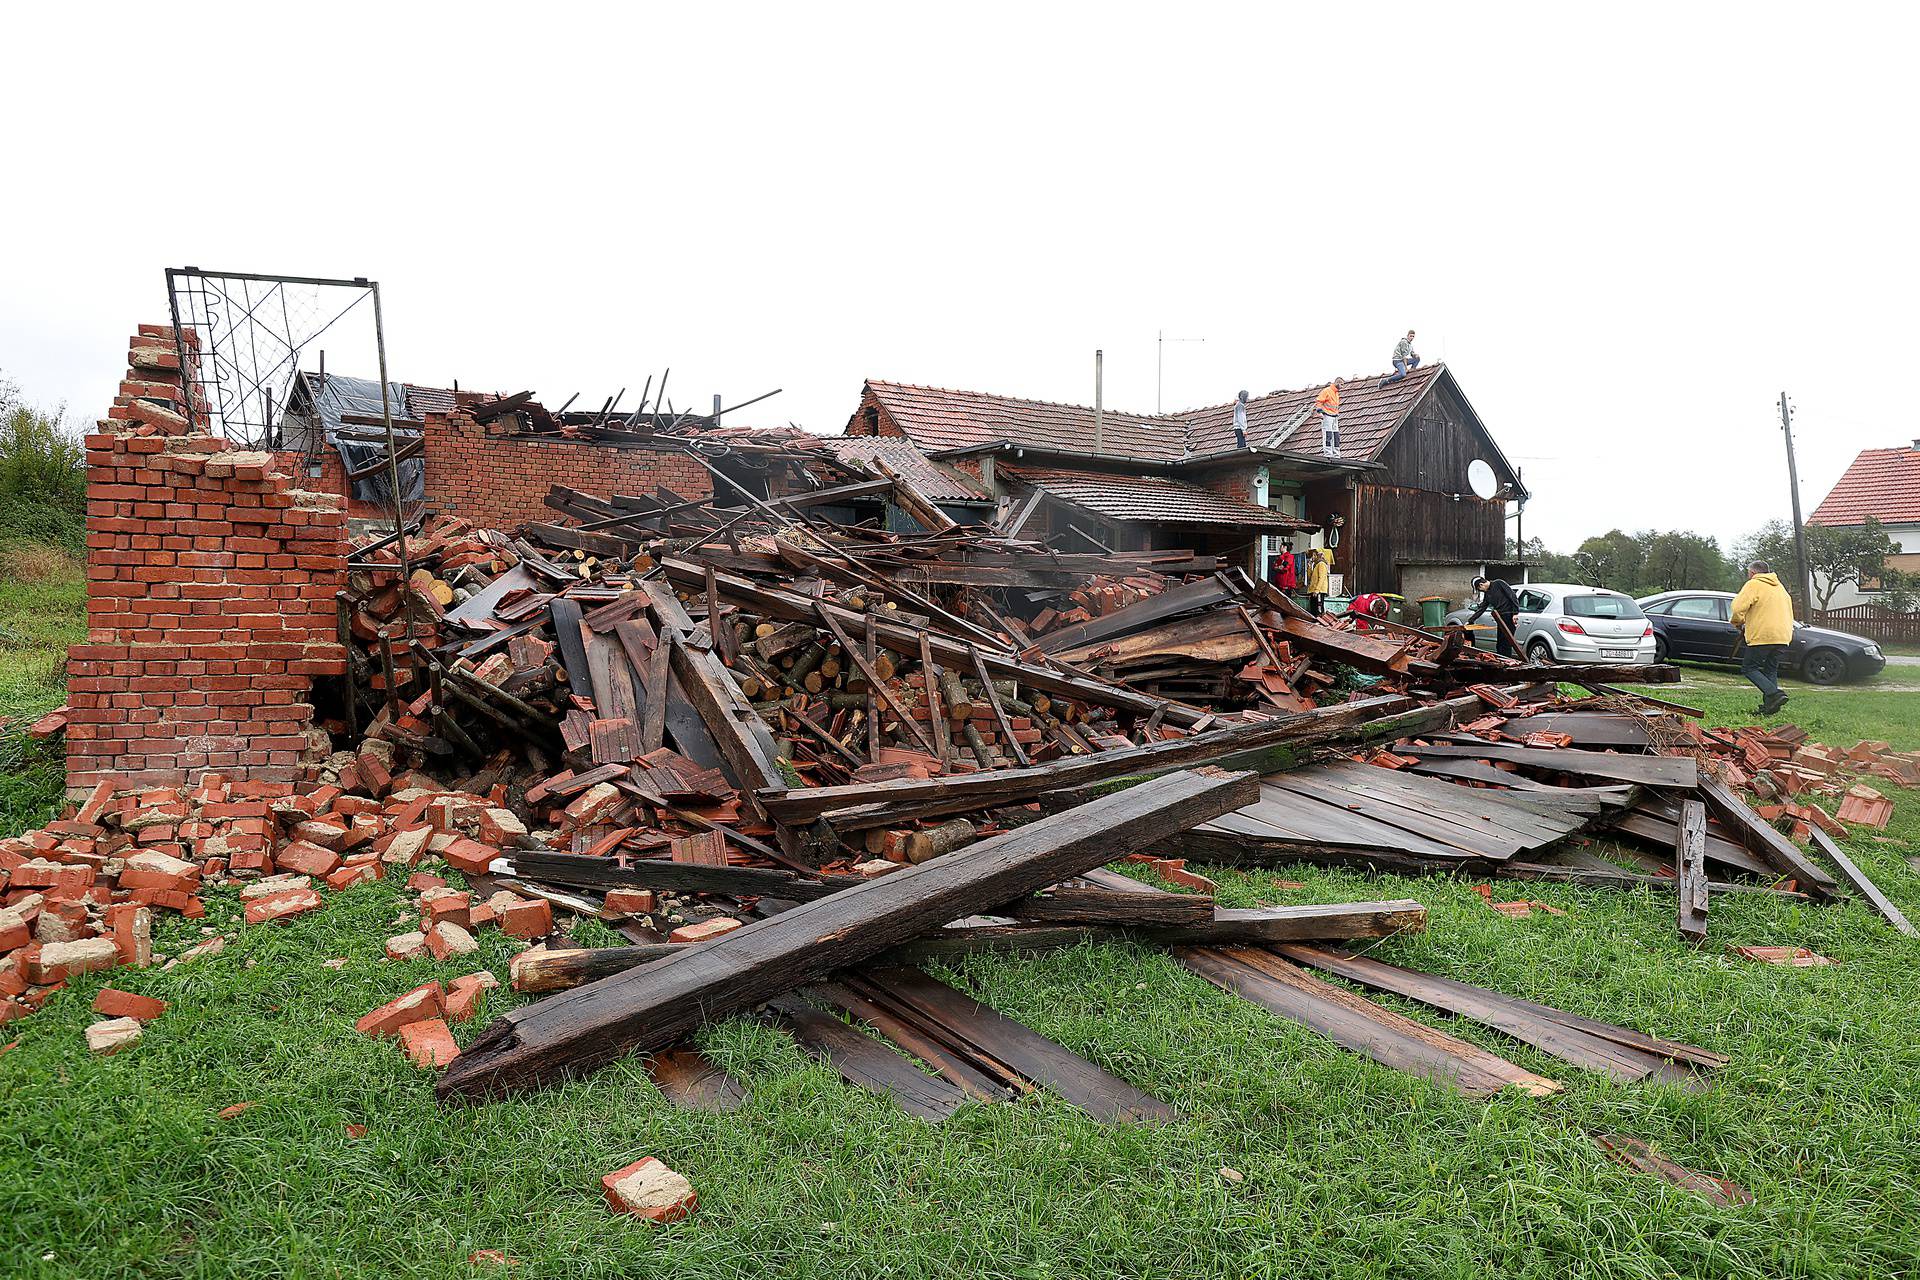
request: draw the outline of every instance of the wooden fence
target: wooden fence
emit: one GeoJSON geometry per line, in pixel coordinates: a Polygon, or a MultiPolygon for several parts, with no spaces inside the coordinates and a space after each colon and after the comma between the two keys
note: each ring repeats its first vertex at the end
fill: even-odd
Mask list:
{"type": "Polygon", "coordinates": [[[1920,612],[1904,613],[1889,611],[1876,604],[1861,604],[1843,608],[1813,612],[1814,624],[1852,633],[1882,643],[1920,643],[1920,612]]]}

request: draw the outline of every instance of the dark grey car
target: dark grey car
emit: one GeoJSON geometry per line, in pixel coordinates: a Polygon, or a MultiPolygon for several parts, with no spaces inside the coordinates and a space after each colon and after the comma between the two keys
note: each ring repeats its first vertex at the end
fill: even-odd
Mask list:
{"type": "MultiPolygon", "coordinates": [[[[1742,633],[1729,619],[1733,593],[1702,591],[1672,591],[1641,598],[1638,603],[1655,628],[1659,662],[1671,659],[1738,663],[1742,633]]],[[[1820,686],[1868,678],[1885,668],[1885,657],[1877,644],[1865,638],[1828,628],[1795,623],[1793,638],[1782,660],[1782,670],[1820,686]]]]}

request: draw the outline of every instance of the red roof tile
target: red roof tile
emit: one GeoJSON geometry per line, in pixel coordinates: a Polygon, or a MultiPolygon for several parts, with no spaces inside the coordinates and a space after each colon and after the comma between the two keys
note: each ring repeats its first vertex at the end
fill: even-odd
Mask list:
{"type": "Polygon", "coordinates": [[[1883,523],[1920,523],[1920,448],[1898,447],[1862,450],[1808,520],[1813,523],[1830,526],[1859,525],[1870,515],[1883,523]]]}
{"type": "MultiPolygon", "coordinates": [[[[1413,370],[1404,380],[1381,387],[1383,374],[1341,380],[1341,458],[1355,463],[1373,460],[1406,416],[1446,366],[1438,363],[1413,370]]],[[[1321,429],[1314,403],[1325,382],[1306,389],[1274,392],[1248,400],[1248,444],[1316,455],[1321,451],[1321,429]]],[[[1228,452],[1236,446],[1233,434],[1233,402],[1180,413],[1190,432],[1195,455],[1228,452]]]]}
{"type": "Polygon", "coordinates": [[[842,464],[861,469],[874,457],[883,458],[888,465],[905,476],[929,499],[935,502],[977,502],[987,500],[988,496],[978,482],[959,470],[941,465],[926,456],[911,440],[894,437],[843,436],[825,438],[820,441],[842,464]]]}
{"type": "Polygon", "coordinates": [[[1178,524],[1224,524],[1271,529],[1312,529],[1315,525],[1175,478],[1047,468],[1001,467],[1004,473],[1060,500],[1110,520],[1125,522],[1162,522],[1178,524]]]}
{"type": "MultiPolygon", "coordinates": [[[[1003,440],[1030,447],[1085,454],[1095,453],[1093,408],[988,394],[870,380],[866,385],[913,442],[928,450],[964,448],[1003,440]]],[[[1186,456],[1184,425],[1176,418],[1107,411],[1103,411],[1099,456],[1157,462],[1177,461],[1186,456]]]]}

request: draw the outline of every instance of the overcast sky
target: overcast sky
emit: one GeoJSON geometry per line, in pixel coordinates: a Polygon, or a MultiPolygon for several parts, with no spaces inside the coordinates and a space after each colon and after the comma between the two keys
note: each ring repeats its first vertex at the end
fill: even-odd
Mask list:
{"type": "MultiPolygon", "coordinates": [[[[193,5],[11,5],[0,16],[7,197],[0,201],[0,366],[30,397],[92,420],[111,398],[133,323],[166,318],[165,266],[378,278],[394,378],[599,402],[669,365],[677,406],[785,389],[745,418],[839,431],[866,376],[1090,403],[1094,348],[1104,348],[1109,407],[1154,409],[1157,332],[1189,341],[1164,347],[1167,409],[1385,369],[1395,338],[1412,325],[1423,357],[1444,359],[1533,491],[1525,528],[1563,549],[1610,527],[1687,527],[1730,540],[1788,509],[1776,396],[1793,395],[1808,511],[1858,450],[1920,436],[1905,386],[1916,271],[1914,7],[1736,4],[1262,6],[1257,13],[1195,5],[591,5],[193,5]]],[[[342,333],[328,343],[330,370],[374,373],[342,333]]]]}

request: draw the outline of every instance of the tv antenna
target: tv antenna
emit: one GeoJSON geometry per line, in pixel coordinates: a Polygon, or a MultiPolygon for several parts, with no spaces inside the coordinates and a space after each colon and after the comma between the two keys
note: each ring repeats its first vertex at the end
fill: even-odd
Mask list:
{"type": "Polygon", "coordinates": [[[1160,330],[1157,335],[1156,344],[1156,416],[1164,411],[1162,403],[1164,375],[1164,346],[1168,343],[1205,343],[1205,338],[1177,338],[1169,339],[1165,337],[1164,330],[1160,330]]]}

